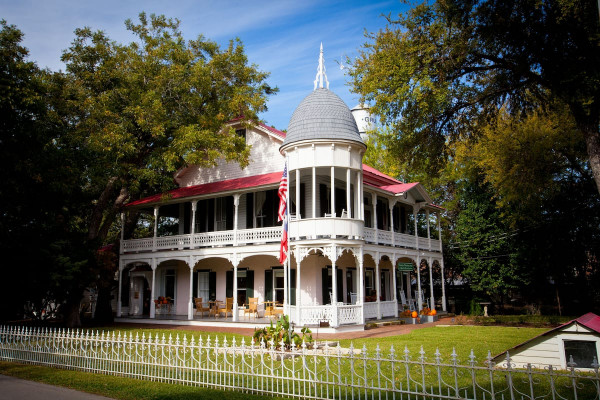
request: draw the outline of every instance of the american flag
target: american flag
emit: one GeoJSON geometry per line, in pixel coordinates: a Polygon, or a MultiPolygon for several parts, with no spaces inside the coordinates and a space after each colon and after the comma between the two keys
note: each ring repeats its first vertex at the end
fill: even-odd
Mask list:
{"type": "Polygon", "coordinates": [[[280,200],[278,214],[278,220],[279,222],[284,220],[286,215],[287,205],[288,182],[287,167],[287,162],[286,164],[281,178],[280,185],[278,191],[278,195],[280,200]]]}
{"type": "Polygon", "coordinates": [[[288,221],[286,217],[283,221],[282,233],[282,237],[280,249],[280,255],[279,260],[282,265],[285,263],[287,257],[288,249],[288,221]]]}
{"type": "Polygon", "coordinates": [[[286,162],[282,176],[279,187],[278,194],[280,199],[278,217],[278,221],[283,221],[282,232],[282,237],[280,249],[280,256],[279,261],[283,265],[287,257],[288,247],[288,226],[287,203],[288,185],[287,166],[286,162]]]}

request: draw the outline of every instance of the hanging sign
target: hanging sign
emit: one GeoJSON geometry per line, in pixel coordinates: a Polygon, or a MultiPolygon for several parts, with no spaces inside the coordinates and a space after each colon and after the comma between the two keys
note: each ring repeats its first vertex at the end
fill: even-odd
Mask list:
{"type": "Polygon", "coordinates": [[[400,271],[413,271],[414,269],[414,265],[411,263],[407,263],[399,262],[397,265],[397,269],[400,271]]]}

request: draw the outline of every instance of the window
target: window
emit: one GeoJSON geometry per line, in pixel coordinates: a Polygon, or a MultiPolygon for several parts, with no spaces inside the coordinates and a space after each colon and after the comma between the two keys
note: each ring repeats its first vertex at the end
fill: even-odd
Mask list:
{"type": "Polygon", "coordinates": [[[568,367],[571,356],[576,364],[576,368],[592,368],[593,359],[597,354],[596,344],[594,341],[572,340],[564,340],[565,359],[568,367]]]}
{"type": "Polygon", "coordinates": [[[238,137],[240,137],[244,138],[245,141],[246,139],[246,129],[238,129],[234,131],[238,137]]]}
{"type": "Polygon", "coordinates": [[[246,304],[247,284],[247,270],[243,269],[238,269],[237,274],[237,302],[238,305],[246,304]]]}
{"type": "Polygon", "coordinates": [[[279,303],[283,303],[284,299],[284,273],[283,269],[277,269],[273,271],[273,282],[274,296],[274,300],[279,303]]]}
{"type": "Polygon", "coordinates": [[[204,302],[208,301],[210,298],[209,274],[208,271],[197,271],[197,288],[196,297],[202,298],[204,302]]]}
{"type": "Polygon", "coordinates": [[[368,270],[365,270],[365,294],[368,299],[367,301],[376,301],[375,282],[374,275],[375,277],[374,270],[370,269],[366,269],[368,270]]]}
{"type": "Polygon", "coordinates": [[[176,274],[175,269],[168,269],[165,271],[164,282],[164,296],[166,297],[170,297],[171,299],[175,299],[175,294],[176,274]]]}
{"type": "Polygon", "coordinates": [[[364,204],[364,224],[366,228],[371,228],[373,227],[372,220],[372,206],[370,202],[371,201],[370,196],[364,196],[363,200],[364,204]]]}

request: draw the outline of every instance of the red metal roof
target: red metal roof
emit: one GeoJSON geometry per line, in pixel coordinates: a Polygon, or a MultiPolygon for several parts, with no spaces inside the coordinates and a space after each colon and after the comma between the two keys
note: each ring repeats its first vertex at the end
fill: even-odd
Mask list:
{"type": "Polygon", "coordinates": [[[128,203],[126,207],[157,203],[167,200],[179,199],[189,197],[217,193],[257,187],[275,184],[279,182],[281,178],[282,172],[275,172],[267,174],[234,179],[174,189],[163,194],[158,194],[154,195],[128,203]]]}
{"type": "Polygon", "coordinates": [[[600,333],[600,316],[590,312],[576,319],[575,321],[584,326],[598,333],[600,333]]]}
{"type": "Polygon", "coordinates": [[[413,183],[404,183],[391,185],[381,186],[379,188],[393,193],[395,194],[399,193],[403,193],[408,191],[419,184],[420,183],[417,182],[413,183]]]}
{"type": "Polygon", "coordinates": [[[281,137],[284,138],[286,137],[286,133],[278,130],[279,129],[274,128],[263,123],[259,123],[260,126],[281,137]]]}
{"type": "Polygon", "coordinates": [[[363,170],[363,182],[368,185],[379,187],[386,185],[390,185],[401,184],[402,182],[395,179],[365,164],[362,164],[363,170]]]}

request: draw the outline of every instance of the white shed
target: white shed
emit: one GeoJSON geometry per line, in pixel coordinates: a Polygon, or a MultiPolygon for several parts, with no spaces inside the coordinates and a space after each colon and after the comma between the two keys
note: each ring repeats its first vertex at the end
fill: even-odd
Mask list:
{"type": "Polygon", "coordinates": [[[519,367],[530,363],[537,367],[552,365],[555,369],[565,369],[572,365],[578,368],[593,368],[593,365],[597,365],[600,358],[600,317],[591,312],[548,331],[536,337],[518,345],[494,357],[493,362],[500,363],[506,360],[506,353],[510,354],[511,361],[519,367]]]}

